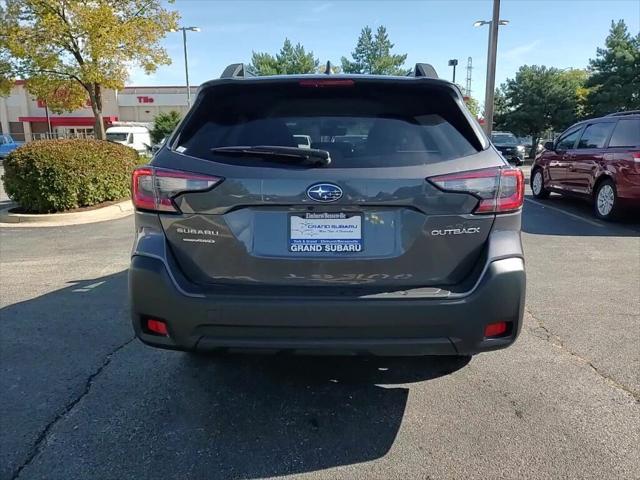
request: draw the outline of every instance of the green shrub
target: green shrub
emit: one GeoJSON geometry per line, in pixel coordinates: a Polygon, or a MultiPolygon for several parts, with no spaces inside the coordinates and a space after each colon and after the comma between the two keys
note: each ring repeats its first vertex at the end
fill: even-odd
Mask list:
{"type": "Polygon", "coordinates": [[[47,140],[31,142],[11,152],[4,161],[5,172],[3,179],[7,194],[27,212],[38,213],[48,213],[95,205],[105,201],[122,199],[130,195],[130,176],[132,169],[140,162],[136,151],[126,146],[105,141],[78,139],[68,140],[47,140]]]}

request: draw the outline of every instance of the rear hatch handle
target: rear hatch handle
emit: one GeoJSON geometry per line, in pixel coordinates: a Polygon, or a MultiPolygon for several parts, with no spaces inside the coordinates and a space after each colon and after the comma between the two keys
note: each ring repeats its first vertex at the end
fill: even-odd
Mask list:
{"type": "Polygon", "coordinates": [[[327,167],[331,162],[330,154],[327,150],[293,147],[262,145],[256,146],[237,146],[215,147],[210,150],[212,153],[220,155],[245,156],[252,156],[261,158],[265,160],[289,163],[295,163],[310,166],[314,166],[327,167]]]}

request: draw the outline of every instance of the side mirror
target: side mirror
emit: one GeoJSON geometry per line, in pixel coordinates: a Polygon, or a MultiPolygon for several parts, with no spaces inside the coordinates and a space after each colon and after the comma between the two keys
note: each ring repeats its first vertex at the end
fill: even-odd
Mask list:
{"type": "Polygon", "coordinates": [[[545,150],[554,151],[555,149],[554,142],[550,141],[546,142],[545,141],[544,148],[545,150]]]}

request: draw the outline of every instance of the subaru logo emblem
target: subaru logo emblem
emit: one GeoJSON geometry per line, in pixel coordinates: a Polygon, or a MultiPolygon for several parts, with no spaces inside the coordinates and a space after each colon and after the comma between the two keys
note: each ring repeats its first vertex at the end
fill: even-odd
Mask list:
{"type": "Polygon", "coordinates": [[[307,196],[312,200],[320,202],[333,202],[338,200],[342,197],[343,193],[342,189],[336,185],[329,183],[319,183],[313,185],[307,189],[307,196]]]}

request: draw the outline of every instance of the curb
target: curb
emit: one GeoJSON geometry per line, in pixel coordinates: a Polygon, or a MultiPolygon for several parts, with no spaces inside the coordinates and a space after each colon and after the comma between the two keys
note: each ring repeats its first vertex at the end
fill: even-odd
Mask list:
{"type": "Polygon", "coordinates": [[[0,210],[0,228],[5,227],[13,228],[16,227],[50,227],[67,226],[99,222],[124,218],[132,214],[134,209],[130,200],[126,200],[115,204],[93,210],[78,212],[46,214],[27,214],[9,213],[11,207],[0,210]]]}

